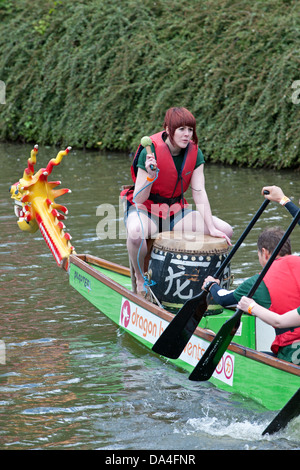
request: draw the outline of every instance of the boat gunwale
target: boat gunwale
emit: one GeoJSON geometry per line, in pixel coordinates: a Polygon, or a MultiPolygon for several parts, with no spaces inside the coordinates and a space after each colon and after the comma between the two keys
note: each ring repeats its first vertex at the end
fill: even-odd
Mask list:
{"type": "MultiPolygon", "coordinates": [[[[171,313],[152,303],[133,292],[129,290],[91,266],[93,265],[130,277],[130,269],[120,265],[89,254],[71,254],[69,259],[71,263],[75,265],[81,269],[123,296],[161,318],[169,322],[174,318],[174,314],[171,313]]],[[[282,371],[287,372],[293,375],[300,376],[300,367],[295,364],[282,360],[263,352],[254,350],[250,348],[231,342],[227,349],[228,350],[237,354],[275,368],[282,371]]],[[[193,334],[211,343],[215,336],[214,332],[209,332],[198,326],[193,334]]]]}

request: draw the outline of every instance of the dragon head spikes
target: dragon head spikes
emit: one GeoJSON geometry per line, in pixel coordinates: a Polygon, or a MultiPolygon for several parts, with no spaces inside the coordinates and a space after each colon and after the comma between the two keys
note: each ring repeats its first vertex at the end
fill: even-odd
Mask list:
{"type": "Polygon", "coordinates": [[[68,189],[55,189],[62,182],[58,181],[48,181],[48,176],[52,174],[53,167],[59,165],[65,155],[69,153],[71,146],[59,152],[55,159],[51,159],[46,168],[42,168],[35,173],[33,173],[39,146],[35,145],[28,160],[23,176],[18,182],[12,185],[10,189],[11,197],[15,202],[15,213],[18,218],[18,225],[21,230],[33,233],[40,229],[42,235],[54,257],[58,265],[67,269],[70,254],[75,252],[74,248],[71,244],[71,235],[65,231],[64,221],[68,212],[66,207],[54,201],[56,198],[72,191],[68,189]]]}

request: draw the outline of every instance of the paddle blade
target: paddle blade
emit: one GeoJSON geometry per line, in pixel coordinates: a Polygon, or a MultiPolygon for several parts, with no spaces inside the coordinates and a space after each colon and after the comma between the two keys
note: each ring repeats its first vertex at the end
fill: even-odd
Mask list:
{"type": "Polygon", "coordinates": [[[208,347],[195,368],[190,375],[189,379],[193,381],[204,381],[209,380],[236,332],[238,328],[240,323],[240,319],[243,312],[238,309],[235,314],[228,320],[224,323],[218,332],[213,340],[208,347]]]}
{"type": "Polygon", "coordinates": [[[207,291],[202,291],[201,293],[187,301],[178,312],[174,318],[160,336],[152,348],[153,351],[168,358],[175,359],[179,357],[197,327],[207,308],[207,291]]]}
{"type": "Polygon", "coordinates": [[[297,392],[293,396],[287,403],[273,420],[263,432],[262,435],[268,434],[270,435],[275,433],[282,429],[284,429],[289,422],[300,414],[300,387],[297,392]]]}

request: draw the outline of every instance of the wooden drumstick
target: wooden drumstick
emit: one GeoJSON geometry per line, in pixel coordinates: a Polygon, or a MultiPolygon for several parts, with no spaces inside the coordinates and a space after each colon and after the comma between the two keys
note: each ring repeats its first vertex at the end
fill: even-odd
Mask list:
{"type": "MultiPolygon", "coordinates": [[[[145,149],[146,147],[147,154],[152,154],[151,147],[152,142],[150,137],[148,136],[143,136],[141,140],[141,144],[145,149]]],[[[150,167],[153,171],[157,169],[156,165],[151,165],[150,167]]]]}

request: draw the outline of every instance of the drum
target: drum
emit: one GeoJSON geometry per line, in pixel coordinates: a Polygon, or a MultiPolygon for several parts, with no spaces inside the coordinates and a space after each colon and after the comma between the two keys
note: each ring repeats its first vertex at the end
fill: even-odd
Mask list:
{"type": "MultiPolygon", "coordinates": [[[[209,275],[214,276],[217,270],[225,258],[228,251],[229,247],[225,239],[208,236],[190,232],[183,234],[179,232],[163,232],[156,238],[154,242],[148,269],[148,277],[155,283],[151,288],[154,294],[160,303],[173,311],[177,311],[190,298],[201,292],[204,279],[209,275]]],[[[224,288],[229,288],[230,280],[230,262],[226,267],[221,277],[219,277],[221,284],[224,288]]]]}

